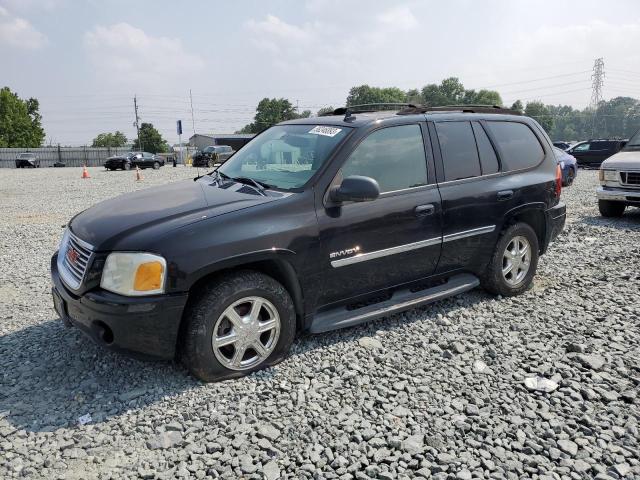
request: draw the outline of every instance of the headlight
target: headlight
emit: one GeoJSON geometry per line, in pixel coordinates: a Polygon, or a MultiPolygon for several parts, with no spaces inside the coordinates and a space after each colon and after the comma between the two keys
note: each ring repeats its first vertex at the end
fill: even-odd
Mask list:
{"type": "Polygon", "coordinates": [[[100,284],[103,289],[116,293],[129,296],[140,296],[164,293],[164,288],[166,273],[166,262],[163,257],[148,253],[123,253],[118,252],[109,254],[104,265],[100,284]]]}
{"type": "Polygon", "coordinates": [[[600,180],[603,181],[617,181],[618,179],[617,175],[617,171],[613,170],[605,170],[601,169],[599,175],[600,180]]]}

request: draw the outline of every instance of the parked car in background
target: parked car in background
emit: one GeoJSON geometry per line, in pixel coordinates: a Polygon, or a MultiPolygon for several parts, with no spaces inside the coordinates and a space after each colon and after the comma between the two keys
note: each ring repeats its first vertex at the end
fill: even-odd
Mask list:
{"type": "Polygon", "coordinates": [[[555,141],[557,142],[553,142],[553,146],[565,151],[571,147],[571,143],[562,141],[555,141]]]}
{"type": "Polygon", "coordinates": [[[104,165],[107,170],[114,170],[118,169],[129,170],[136,167],[143,169],[148,168],[158,169],[166,163],[163,158],[152,153],[146,152],[130,152],[124,155],[118,155],[110,157],[105,161],[104,165]]]}
{"type": "Polygon", "coordinates": [[[360,112],[339,108],[334,115],[285,121],[258,135],[218,169],[196,178],[122,195],[85,210],[70,220],[51,265],[53,303],[61,319],[83,331],[102,346],[172,360],[178,353],[193,375],[206,381],[238,377],[283,360],[299,332],[317,333],[351,326],[462,293],[479,286],[496,295],[511,296],[525,292],[532,283],[540,257],[563,229],[567,211],[561,200],[561,173],[548,136],[536,121],[499,108],[468,107],[408,107],[399,112],[360,112]]]}
{"type": "Polygon", "coordinates": [[[231,148],[233,147],[222,145],[215,145],[206,147],[201,151],[197,151],[192,158],[192,166],[197,167],[212,167],[217,164],[222,164],[236,152],[231,148]]]}
{"type": "Polygon", "coordinates": [[[571,186],[576,177],[578,168],[576,158],[574,157],[563,150],[557,147],[553,147],[554,152],[562,171],[562,186],[571,186]]]}
{"type": "Polygon", "coordinates": [[[590,167],[598,167],[605,160],[618,152],[623,148],[627,141],[625,140],[617,140],[599,139],[580,142],[568,149],[567,152],[575,157],[579,166],[590,167]]]}
{"type": "Polygon", "coordinates": [[[40,161],[34,153],[22,153],[17,156],[15,162],[16,168],[36,168],[40,167],[40,161]]]}
{"type": "Polygon", "coordinates": [[[600,186],[597,191],[598,204],[601,215],[605,217],[619,217],[623,215],[626,207],[631,206],[640,207],[640,129],[627,143],[621,151],[602,162],[599,173],[600,186]]]}

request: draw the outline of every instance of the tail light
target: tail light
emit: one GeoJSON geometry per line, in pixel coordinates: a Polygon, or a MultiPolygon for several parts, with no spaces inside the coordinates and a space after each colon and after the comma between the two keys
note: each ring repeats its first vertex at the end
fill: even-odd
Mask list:
{"type": "Polygon", "coordinates": [[[560,165],[557,165],[556,172],[555,194],[558,199],[560,198],[562,189],[562,171],[560,165]]]}

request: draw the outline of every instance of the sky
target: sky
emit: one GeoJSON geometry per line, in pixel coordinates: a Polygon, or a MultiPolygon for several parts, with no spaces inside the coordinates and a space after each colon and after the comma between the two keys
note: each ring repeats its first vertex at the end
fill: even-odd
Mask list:
{"type": "Polygon", "coordinates": [[[591,73],[595,59],[602,56],[605,66],[604,99],[625,95],[640,98],[640,11],[637,0],[437,0],[347,0],[192,0],[188,1],[142,0],[0,0],[0,86],[7,86],[24,98],[35,97],[40,101],[47,144],[88,145],[98,133],[121,130],[131,139],[135,137],[133,97],[137,96],[141,121],[153,123],[170,143],[178,142],[174,121],[183,119],[184,138],[196,133],[232,133],[251,121],[258,101],[265,97],[285,97],[301,110],[343,105],[350,87],[363,84],[382,87],[419,88],[451,76],[459,77],[466,88],[491,88],[499,91],[506,106],[518,99],[584,107],[591,99],[591,73]],[[190,89],[192,93],[195,123],[191,119],[190,89]]]}

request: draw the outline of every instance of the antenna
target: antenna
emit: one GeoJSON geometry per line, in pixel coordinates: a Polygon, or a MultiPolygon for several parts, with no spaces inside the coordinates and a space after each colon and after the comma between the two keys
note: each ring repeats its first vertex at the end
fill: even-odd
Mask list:
{"type": "Polygon", "coordinates": [[[591,77],[592,79],[592,93],[590,105],[592,112],[592,131],[591,136],[594,137],[597,124],[597,113],[599,104],[603,101],[602,89],[605,75],[604,70],[604,63],[603,58],[597,58],[594,63],[593,72],[591,77]]]}

